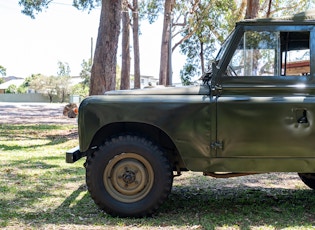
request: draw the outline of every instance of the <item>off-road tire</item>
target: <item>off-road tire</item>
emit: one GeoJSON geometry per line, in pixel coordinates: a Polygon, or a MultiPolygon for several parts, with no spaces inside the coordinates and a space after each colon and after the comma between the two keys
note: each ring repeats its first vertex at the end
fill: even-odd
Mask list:
{"type": "Polygon", "coordinates": [[[92,198],[99,207],[107,213],[113,216],[126,217],[140,217],[151,216],[167,198],[171,190],[173,179],[173,174],[170,162],[160,149],[150,141],[142,137],[127,135],[123,135],[106,141],[93,155],[88,157],[86,167],[86,182],[92,198]]]}
{"type": "Polygon", "coordinates": [[[315,189],[315,173],[298,173],[299,176],[302,181],[309,187],[313,189],[315,189]]]}

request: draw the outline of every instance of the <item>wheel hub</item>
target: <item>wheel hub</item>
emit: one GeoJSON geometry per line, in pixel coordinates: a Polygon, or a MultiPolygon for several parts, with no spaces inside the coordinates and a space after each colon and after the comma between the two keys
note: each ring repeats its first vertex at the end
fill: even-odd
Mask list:
{"type": "Polygon", "coordinates": [[[111,196],[120,201],[128,203],[134,202],[140,200],[146,196],[151,189],[153,185],[154,177],[154,173],[152,168],[148,161],[141,156],[137,154],[131,153],[122,153],[111,160],[105,169],[103,178],[104,184],[111,196]]]}
{"type": "Polygon", "coordinates": [[[121,177],[126,184],[127,185],[132,183],[135,182],[136,176],[134,172],[130,170],[126,169],[126,170],[121,177]]]}

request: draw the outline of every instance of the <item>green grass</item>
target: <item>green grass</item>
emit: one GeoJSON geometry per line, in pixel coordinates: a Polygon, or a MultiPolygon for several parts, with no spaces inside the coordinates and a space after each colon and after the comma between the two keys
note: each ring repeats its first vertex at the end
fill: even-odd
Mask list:
{"type": "Polygon", "coordinates": [[[249,181],[243,181],[237,178],[227,179],[216,179],[204,177],[197,173],[186,173],[182,176],[175,178],[172,192],[169,198],[152,218],[134,219],[127,219],[113,218],[99,210],[90,197],[85,184],[85,171],[83,165],[83,159],[73,164],[65,164],[65,151],[77,145],[77,130],[75,126],[67,125],[0,125],[0,228],[7,229],[242,229],[315,229],[315,192],[307,188],[292,174],[288,177],[283,177],[283,174],[269,174],[263,177],[258,175],[249,177],[249,181]]]}

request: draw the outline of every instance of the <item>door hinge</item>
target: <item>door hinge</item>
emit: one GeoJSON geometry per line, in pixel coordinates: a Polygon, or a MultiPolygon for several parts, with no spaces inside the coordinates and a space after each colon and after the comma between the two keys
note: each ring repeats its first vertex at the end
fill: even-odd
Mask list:
{"type": "Polygon", "coordinates": [[[223,149],[223,142],[218,141],[216,142],[212,142],[210,146],[211,146],[211,148],[215,150],[219,149],[223,149]]]}

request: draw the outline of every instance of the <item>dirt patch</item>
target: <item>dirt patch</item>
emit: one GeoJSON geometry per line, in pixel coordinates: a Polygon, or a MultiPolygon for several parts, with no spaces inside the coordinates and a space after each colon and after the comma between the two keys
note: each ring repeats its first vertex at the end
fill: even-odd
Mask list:
{"type": "Polygon", "coordinates": [[[63,109],[66,104],[52,103],[0,103],[0,124],[76,124],[77,118],[69,118],[63,115],[63,109]]]}

